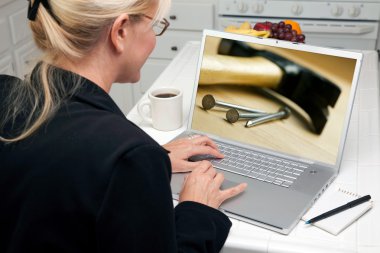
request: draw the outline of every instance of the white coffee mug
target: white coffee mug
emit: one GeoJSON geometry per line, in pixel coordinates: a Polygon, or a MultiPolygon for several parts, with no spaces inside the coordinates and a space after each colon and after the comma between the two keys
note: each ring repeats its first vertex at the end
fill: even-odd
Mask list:
{"type": "Polygon", "coordinates": [[[158,130],[165,131],[169,131],[177,129],[182,126],[182,118],[183,96],[182,91],[179,89],[171,87],[163,87],[152,90],[148,94],[149,100],[145,100],[138,104],[137,108],[140,115],[146,122],[151,123],[154,128],[158,130]],[[149,111],[144,110],[145,107],[149,108],[149,111]]]}

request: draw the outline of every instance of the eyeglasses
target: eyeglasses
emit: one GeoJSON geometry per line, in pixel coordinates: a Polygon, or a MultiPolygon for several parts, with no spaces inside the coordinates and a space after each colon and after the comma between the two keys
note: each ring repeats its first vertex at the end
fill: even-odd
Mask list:
{"type": "MultiPolygon", "coordinates": [[[[156,36],[161,36],[166,30],[169,26],[170,24],[167,19],[163,18],[163,20],[154,22],[152,26],[152,28],[156,36]]],[[[143,14],[141,15],[151,20],[153,20],[153,18],[147,15],[143,14]]]]}

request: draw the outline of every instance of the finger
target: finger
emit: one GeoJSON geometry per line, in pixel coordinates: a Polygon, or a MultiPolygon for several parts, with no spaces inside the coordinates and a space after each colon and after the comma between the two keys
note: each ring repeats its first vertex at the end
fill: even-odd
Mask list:
{"type": "Polygon", "coordinates": [[[247,184],[246,183],[242,183],[238,185],[221,191],[221,197],[222,201],[224,201],[237,195],[241,193],[247,188],[247,184]]]}
{"type": "Polygon", "coordinates": [[[209,146],[194,146],[190,151],[190,157],[196,155],[211,155],[215,157],[216,158],[224,158],[224,155],[217,150],[209,146]]]}
{"type": "Polygon", "coordinates": [[[181,193],[185,187],[185,186],[187,183],[189,176],[189,174],[186,174],[184,177],[181,188],[181,193]]]}
{"type": "Polygon", "coordinates": [[[202,161],[193,162],[187,161],[181,161],[180,166],[177,170],[172,172],[173,173],[178,173],[189,172],[194,171],[198,167],[200,166],[202,161]]]}
{"type": "Polygon", "coordinates": [[[212,169],[212,164],[208,161],[203,160],[205,161],[200,161],[199,164],[193,171],[197,173],[206,173],[211,167],[212,169]]]}
{"type": "Polygon", "coordinates": [[[202,145],[206,145],[211,147],[217,150],[218,150],[218,148],[214,141],[211,140],[208,136],[200,135],[192,139],[193,143],[195,144],[202,145]]]}
{"type": "Polygon", "coordinates": [[[197,138],[201,136],[202,135],[192,135],[186,138],[183,139],[185,139],[192,140],[197,138]]]}
{"type": "Polygon", "coordinates": [[[183,184],[184,183],[185,185],[188,179],[189,175],[190,174],[186,174],[184,178],[183,184]]]}
{"type": "Polygon", "coordinates": [[[180,171],[181,172],[192,171],[198,167],[200,166],[202,161],[191,162],[189,161],[184,161],[183,166],[180,167],[185,168],[180,171]]]}
{"type": "Polygon", "coordinates": [[[214,181],[215,185],[218,189],[220,188],[224,180],[224,175],[221,173],[217,173],[215,177],[214,176],[214,181]]]}
{"type": "Polygon", "coordinates": [[[210,176],[212,178],[214,178],[217,174],[217,173],[216,169],[212,166],[208,167],[210,168],[204,173],[210,176]]]}

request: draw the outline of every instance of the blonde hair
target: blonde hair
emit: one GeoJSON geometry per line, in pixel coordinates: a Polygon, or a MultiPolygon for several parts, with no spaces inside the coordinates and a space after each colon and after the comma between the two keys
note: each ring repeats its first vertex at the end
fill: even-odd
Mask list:
{"type": "Polygon", "coordinates": [[[43,58],[26,80],[20,82],[16,85],[12,85],[11,91],[5,103],[6,107],[0,115],[0,135],[6,124],[13,124],[18,117],[25,114],[25,107],[28,107],[28,116],[20,129],[10,136],[0,136],[0,141],[10,143],[22,140],[30,136],[46,122],[59,108],[63,100],[73,95],[80,86],[83,80],[77,75],[71,75],[72,81],[68,87],[61,74],[53,64],[62,56],[71,60],[79,59],[86,55],[96,45],[102,34],[114,21],[120,15],[126,13],[133,16],[146,13],[153,5],[157,4],[157,10],[152,22],[162,19],[170,7],[171,0],[54,0],[49,0],[50,10],[46,10],[41,3],[39,7],[35,21],[31,21],[30,25],[36,45],[44,52],[43,58]]]}

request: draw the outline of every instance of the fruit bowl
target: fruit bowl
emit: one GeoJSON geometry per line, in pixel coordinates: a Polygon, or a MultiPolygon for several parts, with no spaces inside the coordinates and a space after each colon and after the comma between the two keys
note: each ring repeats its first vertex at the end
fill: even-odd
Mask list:
{"type": "Polygon", "coordinates": [[[301,29],[298,23],[292,20],[285,20],[277,23],[273,23],[268,21],[264,22],[256,23],[253,28],[254,30],[261,31],[267,31],[271,32],[269,38],[273,38],[281,40],[285,40],[294,42],[305,43],[305,35],[303,34],[301,29]]]}
{"type": "Polygon", "coordinates": [[[292,20],[286,20],[276,23],[267,21],[263,22],[257,22],[252,28],[250,23],[246,21],[238,27],[230,25],[224,30],[227,32],[237,33],[259,37],[279,39],[280,40],[285,40],[293,42],[305,43],[305,35],[303,34],[299,24],[292,20]]]}

